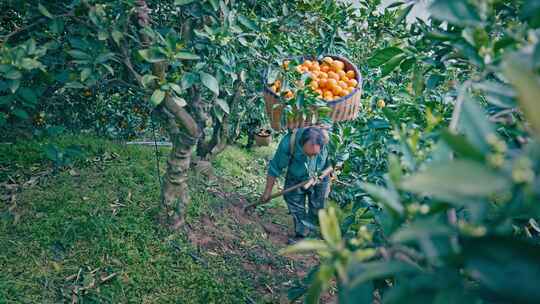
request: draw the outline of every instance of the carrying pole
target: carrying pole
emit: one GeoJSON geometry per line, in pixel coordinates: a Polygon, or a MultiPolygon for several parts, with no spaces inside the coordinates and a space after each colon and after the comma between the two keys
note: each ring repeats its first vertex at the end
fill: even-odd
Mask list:
{"type": "Polygon", "coordinates": [[[260,200],[249,205],[244,208],[244,211],[246,211],[257,206],[268,203],[273,199],[300,188],[302,188],[306,190],[310,187],[317,184],[319,180],[327,176],[333,171],[333,167],[329,167],[322,171],[320,176],[308,179],[309,180],[304,181],[286,189],[280,191],[271,195],[269,199],[264,201],[260,200]]]}

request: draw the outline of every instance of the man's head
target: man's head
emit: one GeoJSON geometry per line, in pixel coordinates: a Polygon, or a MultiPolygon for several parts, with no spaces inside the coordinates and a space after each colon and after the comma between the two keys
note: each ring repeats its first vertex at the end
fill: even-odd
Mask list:
{"type": "Polygon", "coordinates": [[[302,133],[300,140],[300,144],[302,145],[304,153],[310,157],[314,156],[320,153],[321,148],[326,142],[325,134],[323,132],[320,128],[312,127],[307,127],[302,133]]]}

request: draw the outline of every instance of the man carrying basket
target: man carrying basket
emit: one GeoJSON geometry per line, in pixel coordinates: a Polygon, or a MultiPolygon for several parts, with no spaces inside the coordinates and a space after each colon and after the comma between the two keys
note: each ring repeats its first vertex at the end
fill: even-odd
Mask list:
{"type": "MultiPolygon", "coordinates": [[[[312,126],[313,127],[300,128],[290,132],[282,138],[273,158],[269,164],[266,186],[260,201],[268,201],[271,196],[273,187],[277,178],[287,169],[284,188],[287,189],[312,178],[315,172],[329,171],[330,163],[328,159],[328,152],[327,145],[329,140],[327,131],[323,128],[312,126]]],[[[300,187],[283,195],[289,210],[293,218],[294,228],[294,236],[290,241],[291,243],[303,238],[309,233],[310,223],[316,223],[319,210],[324,208],[329,192],[329,177],[327,175],[317,180],[310,188],[300,187]],[[307,212],[305,207],[306,198],[308,202],[307,212]]]]}

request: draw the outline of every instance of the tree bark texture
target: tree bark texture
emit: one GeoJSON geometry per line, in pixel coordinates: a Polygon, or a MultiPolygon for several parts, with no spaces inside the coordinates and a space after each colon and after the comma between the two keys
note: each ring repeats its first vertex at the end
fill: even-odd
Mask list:
{"type": "Polygon", "coordinates": [[[197,137],[192,136],[187,132],[178,127],[177,119],[165,108],[163,108],[164,117],[163,121],[173,146],[172,150],[168,158],[166,171],[162,180],[161,199],[162,217],[166,224],[173,229],[179,228],[183,223],[183,212],[185,207],[190,201],[188,185],[188,175],[191,159],[191,155],[197,141],[197,137]]]}
{"type": "MultiPolygon", "coordinates": [[[[163,123],[170,137],[173,147],[167,161],[167,166],[166,171],[162,179],[161,202],[162,212],[161,219],[163,223],[173,230],[180,228],[184,222],[183,208],[189,203],[188,174],[190,167],[192,152],[198,141],[201,134],[201,128],[193,116],[204,115],[196,109],[190,113],[183,107],[177,104],[171,97],[167,95],[159,108],[163,123]]],[[[137,3],[139,7],[138,12],[139,25],[142,27],[150,25],[150,19],[148,6],[144,0],[138,0],[137,3]]],[[[165,79],[168,66],[163,63],[155,63],[152,68],[153,74],[161,80],[165,79]]],[[[195,104],[200,100],[200,96],[197,90],[193,89],[192,93],[193,101],[195,104]]],[[[141,41],[146,45],[150,43],[150,38],[142,34],[141,41]]]]}

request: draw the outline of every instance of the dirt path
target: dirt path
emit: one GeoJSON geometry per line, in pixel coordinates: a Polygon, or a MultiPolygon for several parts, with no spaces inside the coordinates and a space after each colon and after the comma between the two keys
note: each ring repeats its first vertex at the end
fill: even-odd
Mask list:
{"type": "MultiPolygon", "coordinates": [[[[306,276],[311,269],[318,264],[318,258],[314,255],[304,255],[282,256],[278,254],[279,249],[286,248],[292,222],[285,208],[268,208],[263,215],[253,212],[245,213],[243,209],[249,202],[243,197],[235,193],[224,192],[217,190],[209,190],[212,194],[220,199],[222,203],[212,214],[203,216],[197,224],[189,224],[188,238],[192,244],[208,254],[224,256],[233,255],[242,259],[242,265],[247,277],[255,282],[257,292],[266,303],[288,303],[287,292],[306,276]],[[286,224],[281,224],[285,220],[286,224]]],[[[321,303],[333,303],[332,298],[328,293],[321,303]]]]}

